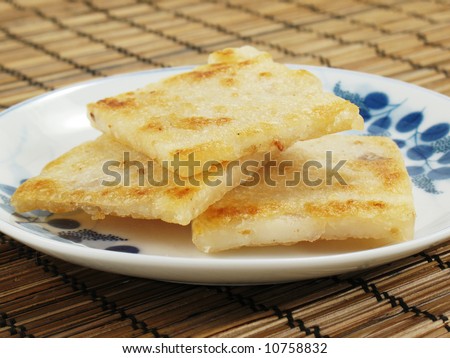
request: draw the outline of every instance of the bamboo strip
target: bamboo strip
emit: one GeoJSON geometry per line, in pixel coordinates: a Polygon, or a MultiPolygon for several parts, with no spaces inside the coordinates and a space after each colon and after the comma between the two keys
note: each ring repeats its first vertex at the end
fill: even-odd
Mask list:
{"type": "MultiPolygon", "coordinates": [[[[17,39],[0,32],[0,63],[47,85],[57,87],[93,77],[63,59],[75,62],[106,75],[155,67],[150,63],[142,62],[137,55],[169,65],[203,63],[208,52],[219,48],[252,44],[273,54],[275,59],[288,63],[324,64],[390,76],[450,94],[450,81],[444,70],[450,69],[450,34],[446,23],[450,10],[433,4],[401,2],[394,5],[387,1],[347,0],[331,3],[325,0],[267,1],[233,0],[229,2],[178,0],[146,4],[136,0],[63,3],[56,0],[19,2],[25,9],[9,4],[0,4],[0,21],[17,39]]],[[[54,264],[58,274],[46,272],[30,258],[17,256],[19,249],[0,243],[0,309],[34,335],[61,337],[154,337],[155,333],[173,336],[270,337],[299,337],[319,335],[342,336],[378,336],[449,337],[444,317],[450,314],[448,279],[450,247],[448,242],[425,253],[373,269],[329,279],[305,281],[281,285],[252,287],[210,288],[172,284],[129,278],[82,268],[53,258],[41,257],[54,264]]],[[[7,73],[0,73],[1,106],[6,106],[44,91],[7,73]]],[[[0,329],[0,336],[8,336],[15,330],[8,326],[0,329]]]]}

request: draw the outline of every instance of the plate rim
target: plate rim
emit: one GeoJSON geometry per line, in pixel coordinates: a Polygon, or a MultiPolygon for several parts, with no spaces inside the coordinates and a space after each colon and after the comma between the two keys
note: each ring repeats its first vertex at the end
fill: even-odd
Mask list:
{"type": "MultiPolygon", "coordinates": [[[[449,238],[447,235],[450,227],[445,228],[438,231],[433,234],[421,239],[405,241],[403,242],[370,249],[352,252],[309,257],[269,258],[235,258],[219,257],[212,255],[203,258],[193,257],[176,257],[146,254],[137,254],[122,252],[116,252],[61,242],[54,240],[50,240],[36,233],[28,232],[0,219],[0,230],[6,234],[16,239],[21,242],[25,241],[31,245],[36,238],[40,241],[42,241],[44,246],[47,244],[56,248],[65,248],[69,247],[75,250],[97,253],[107,256],[114,257],[121,257],[125,255],[145,261],[144,258],[150,258],[154,260],[158,260],[162,258],[166,261],[188,261],[189,263],[200,260],[206,264],[212,262],[227,265],[231,262],[246,265],[262,260],[266,263],[274,264],[279,261],[291,263],[308,263],[325,260],[333,260],[333,262],[342,261],[348,263],[352,263],[348,259],[358,260],[360,255],[365,255],[378,257],[379,252],[388,251],[391,257],[402,252],[401,248],[409,245],[411,250],[419,250],[423,249],[423,241],[427,241],[429,247],[437,245],[441,242],[449,238]],[[17,238],[15,234],[16,231],[23,235],[26,239],[17,238]],[[432,238],[434,242],[428,242],[432,238]]],[[[371,256],[366,259],[371,259],[371,256]]],[[[388,255],[382,257],[388,257],[388,255]]]]}
{"type": "MultiPolygon", "coordinates": [[[[137,254],[110,251],[51,240],[36,233],[31,233],[17,227],[1,218],[0,220],[0,230],[23,244],[42,250],[49,249],[64,254],[69,247],[70,254],[83,254],[103,262],[122,261],[133,257],[133,264],[149,264],[150,260],[152,265],[177,267],[189,264],[190,268],[194,264],[197,269],[214,266],[221,270],[229,268],[230,263],[247,268],[263,264],[268,269],[275,268],[297,268],[307,264],[318,267],[331,261],[336,265],[344,263],[350,264],[366,260],[371,260],[383,257],[387,263],[393,257],[400,255],[406,251],[409,252],[405,256],[434,246],[450,238],[450,224],[445,228],[439,230],[422,238],[370,249],[334,254],[306,257],[276,257],[272,258],[252,257],[241,258],[237,257],[219,257],[212,255],[205,257],[195,257],[167,256],[148,254],[137,254]]],[[[101,78],[97,78],[68,85],[42,94],[23,101],[12,106],[0,113],[0,121],[6,121],[9,113],[37,102],[56,96],[64,96],[81,89],[120,78],[139,76],[145,75],[150,76],[155,73],[166,72],[181,72],[190,70],[197,65],[186,65],[173,67],[153,69],[123,73],[101,78]]],[[[356,71],[327,67],[296,64],[287,64],[290,68],[339,73],[354,76],[361,76],[379,81],[387,81],[401,86],[405,86],[445,100],[450,102],[450,97],[443,94],[414,84],[383,76],[356,71]]]]}

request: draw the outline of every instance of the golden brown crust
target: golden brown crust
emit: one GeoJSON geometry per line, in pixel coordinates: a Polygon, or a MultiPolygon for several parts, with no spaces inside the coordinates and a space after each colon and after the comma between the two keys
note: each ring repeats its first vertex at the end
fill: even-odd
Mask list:
{"type": "Polygon", "coordinates": [[[387,205],[385,202],[372,200],[364,201],[360,201],[353,199],[342,201],[331,200],[326,202],[326,206],[324,203],[306,203],[303,207],[306,214],[311,216],[332,217],[339,217],[351,215],[358,216],[365,212],[371,211],[374,212],[381,212],[386,209],[387,205]]]}
{"type": "MultiPolygon", "coordinates": [[[[316,139],[297,143],[283,152],[278,159],[278,166],[270,169],[271,179],[275,182],[275,186],[270,186],[261,179],[256,186],[241,186],[226,194],[222,199],[211,206],[193,222],[193,241],[204,252],[212,252],[245,246],[260,246],[290,244],[301,241],[312,241],[320,239],[371,238],[387,240],[391,242],[412,239],[415,216],[411,184],[400,151],[393,141],[385,137],[362,137],[338,135],[331,135],[316,139]],[[341,161],[345,161],[338,171],[343,182],[328,174],[332,168],[338,166],[341,161]],[[304,165],[312,160],[321,167],[310,168],[308,172],[309,177],[305,179],[304,165]],[[295,172],[301,174],[298,181],[292,184],[295,172]],[[284,160],[291,161],[280,171],[281,164],[284,160]],[[320,183],[310,184],[317,179],[321,179],[320,183]],[[331,152],[331,157],[327,157],[326,151],[331,152]]],[[[264,176],[261,170],[260,179],[264,176]]]]}
{"type": "MultiPolygon", "coordinates": [[[[195,173],[201,172],[204,163],[211,160],[232,161],[252,153],[248,148],[255,148],[259,153],[275,149],[274,142],[279,141],[285,148],[298,141],[349,129],[361,129],[363,122],[355,105],[332,94],[323,92],[320,81],[306,70],[292,70],[273,61],[270,55],[247,46],[241,48],[221,50],[211,54],[207,65],[200,66],[191,71],[170,77],[141,89],[105,99],[88,105],[88,112],[94,127],[160,162],[172,160],[175,153],[182,154],[181,160],[188,160],[189,155],[194,154],[200,165],[194,168],[195,173]]],[[[187,167],[179,172],[184,177],[191,173],[187,167]]]]}
{"type": "Polygon", "coordinates": [[[211,207],[202,215],[206,215],[210,219],[218,218],[219,219],[224,219],[226,220],[230,218],[239,217],[244,217],[257,215],[261,210],[261,209],[255,206],[250,205],[248,206],[238,206],[216,207],[211,207]]]}
{"type": "Polygon", "coordinates": [[[200,117],[187,117],[181,119],[174,123],[175,128],[191,130],[197,130],[202,129],[209,126],[222,126],[233,121],[231,118],[223,117],[214,118],[200,117]]]}
{"type": "MultiPolygon", "coordinates": [[[[233,186],[226,186],[226,172],[220,177],[224,185],[209,188],[202,179],[202,173],[196,176],[197,183],[186,181],[184,186],[180,186],[171,172],[163,169],[147,157],[135,152],[107,136],[102,136],[94,141],[84,143],[51,162],[44,168],[39,176],[29,179],[17,189],[11,200],[12,204],[19,213],[39,209],[58,213],[82,209],[97,219],[110,215],[149,219],[160,219],[170,222],[186,225],[195,217],[233,188],[233,186]],[[107,162],[115,164],[107,170],[120,174],[121,182],[110,185],[112,178],[102,167],[107,162]],[[124,183],[126,170],[129,175],[129,185],[124,183]],[[132,166],[133,162],[140,162],[142,167],[132,166]],[[148,180],[150,169],[154,183],[148,180]],[[124,160],[124,153],[129,153],[130,157],[124,160]],[[151,170],[147,164],[152,163],[151,170]],[[167,177],[167,183],[162,180],[167,177]]],[[[233,185],[238,185],[238,181],[233,185]]]]}
{"type": "Polygon", "coordinates": [[[131,110],[137,107],[136,104],[135,100],[132,98],[126,98],[122,99],[114,98],[106,98],[104,99],[99,101],[97,105],[103,106],[109,109],[114,110],[131,110]]]}

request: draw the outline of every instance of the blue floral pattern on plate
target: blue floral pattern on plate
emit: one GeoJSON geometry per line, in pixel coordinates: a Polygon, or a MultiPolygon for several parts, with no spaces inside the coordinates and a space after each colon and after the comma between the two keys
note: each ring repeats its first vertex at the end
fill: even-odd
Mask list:
{"type": "MultiPolygon", "coordinates": [[[[416,186],[430,194],[441,194],[433,182],[450,178],[450,124],[442,122],[425,128],[421,128],[426,108],[417,109],[401,116],[397,115],[398,110],[406,103],[406,99],[398,103],[392,103],[387,93],[377,90],[371,91],[365,95],[344,89],[340,81],[334,85],[333,90],[335,94],[352,102],[359,107],[361,116],[365,119],[366,135],[390,136],[410,160],[414,161],[415,165],[408,165],[407,169],[412,181],[416,186]]],[[[62,218],[48,212],[37,210],[30,213],[22,214],[15,213],[10,203],[10,196],[16,191],[16,187],[0,183],[0,208],[10,213],[16,218],[16,223],[21,225],[24,230],[51,237],[56,240],[114,251],[119,251],[131,253],[140,253],[140,248],[130,245],[118,245],[103,247],[92,244],[100,242],[121,242],[129,240],[116,235],[100,233],[92,229],[88,229],[80,222],[73,218],[62,218]]],[[[20,183],[26,181],[21,179],[20,183]]]]}
{"type": "Polygon", "coordinates": [[[127,275],[181,282],[216,284],[255,284],[280,282],[339,274],[357,269],[364,269],[412,254],[447,239],[450,234],[449,219],[450,181],[448,175],[450,141],[447,128],[450,99],[438,93],[396,80],[357,72],[312,66],[288,65],[294,69],[307,69],[318,77],[327,91],[335,90],[358,105],[367,122],[365,134],[387,135],[396,140],[402,151],[411,176],[417,185],[413,189],[417,215],[414,239],[403,243],[369,249],[356,243],[344,249],[326,245],[306,245],[239,250],[218,255],[206,255],[196,250],[191,240],[191,228],[153,220],[138,220],[108,217],[104,220],[94,221],[80,212],[54,215],[41,211],[18,215],[9,204],[10,197],[22,179],[38,173],[45,164],[59,155],[82,142],[97,137],[99,133],[91,128],[85,114],[85,103],[117,94],[117,87],[122,92],[131,91],[171,75],[191,70],[193,66],[145,71],[103,78],[57,90],[26,101],[0,113],[0,183],[9,184],[0,187],[0,229],[23,243],[43,252],[80,265],[127,275]],[[119,237],[125,240],[108,241],[119,237]],[[121,252],[139,254],[128,255],[121,252]]]}
{"type": "MultiPolygon", "coordinates": [[[[23,214],[16,213],[10,203],[10,198],[17,188],[9,185],[0,184],[0,207],[13,215],[17,224],[21,225],[24,230],[50,237],[59,241],[70,242],[76,244],[81,244],[85,246],[91,246],[87,243],[100,241],[107,242],[118,242],[127,241],[129,240],[116,235],[108,234],[103,234],[91,229],[84,228],[78,229],[84,225],[82,223],[73,218],[60,218],[50,212],[39,210],[23,214]]],[[[139,248],[129,245],[116,245],[104,247],[105,250],[132,253],[139,253],[139,248]]]]}
{"type": "Polygon", "coordinates": [[[435,181],[450,179],[450,138],[449,133],[450,127],[448,123],[443,122],[424,128],[422,124],[426,108],[417,109],[401,116],[396,115],[396,111],[407,101],[396,103],[390,103],[389,97],[384,91],[369,92],[366,96],[343,89],[339,81],[334,87],[335,94],[352,102],[360,108],[360,114],[364,119],[368,135],[386,136],[391,137],[405,154],[407,158],[414,162],[414,165],[408,165],[407,169],[412,181],[416,186],[430,194],[440,194],[441,192],[436,188],[435,181]]]}

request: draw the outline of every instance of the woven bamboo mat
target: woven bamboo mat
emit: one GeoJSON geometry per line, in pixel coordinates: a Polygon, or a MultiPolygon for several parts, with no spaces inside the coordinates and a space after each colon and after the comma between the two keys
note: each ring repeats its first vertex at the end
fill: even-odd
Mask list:
{"type": "MultiPolygon", "coordinates": [[[[180,0],[158,1],[130,0],[65,0],[5,0],[0,2],[0,110],[49,90],[88,79],[139,70],[204,62],[207,53],[220,48],[250,44],[270,52],[280,62],[330,66],[389,76],[450,95],[450,1],[442,0],[334,0],[219,1],[180,0]]],[[[52,258],[24,246],[0,233],[0,337],[306,337],[450,337],[450,242],[410,257],[367,271],[335,277],[270,286],[216,287],[192,286],[132,278],[91,270],[52,258]]]]}

